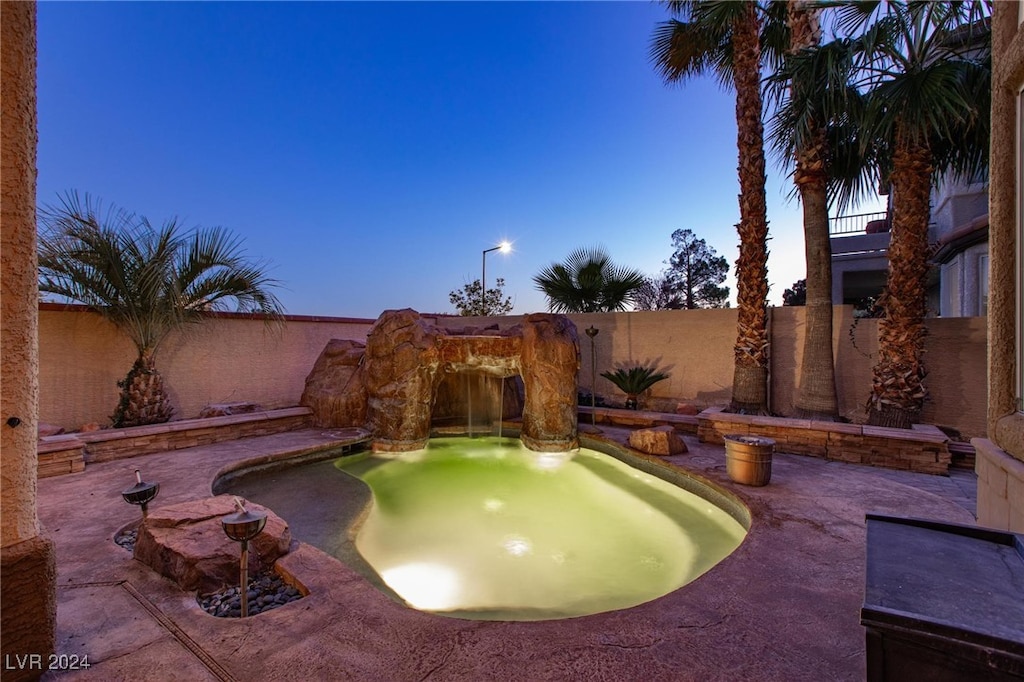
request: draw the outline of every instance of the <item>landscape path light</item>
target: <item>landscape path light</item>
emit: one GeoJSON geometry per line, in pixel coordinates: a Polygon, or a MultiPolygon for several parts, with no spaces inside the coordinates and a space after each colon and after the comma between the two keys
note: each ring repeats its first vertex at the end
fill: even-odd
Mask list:
{"type": "Polygon", "coordinates": [[[221,519],[223,530],[230,539],[241,542],[240,572],[240,593],[241,617],[248,617],[248,541],[258,535],[266,525],[267,514],[263,512],[246,510],[240,498],[235,496],[234,500],[239,512],[226,516],[221,519]]]}
{"type": "Polygon", "coordinates": [[[591,344],[591,406],[592,426],[596,428],[596,367],[595,338],[599,331],[599,329],[592,325],[584,331],[590,339],[591,344]]]}
{"type": "Polygon", "coordinates": [[[122,497],[127,503],[137,505],[141,507],[143,518],[144,521],[147,516],[147,504],[157,496],[160,488],[159,483],[151,483],[142,481],[140,470],[135,469],[136,485],[122,491],[122,497]]]}
{"type": "Polygon", "coordinates": [[[507,241],[502,241],[498,246],[483,250],[482,255],[481,299],[481,312],[485,317],[489,313],[487,304],[486,293],[486,255],[490,252],[498,250],[503,253],[507,253],[511,251],[511,244],[507,241]]]}

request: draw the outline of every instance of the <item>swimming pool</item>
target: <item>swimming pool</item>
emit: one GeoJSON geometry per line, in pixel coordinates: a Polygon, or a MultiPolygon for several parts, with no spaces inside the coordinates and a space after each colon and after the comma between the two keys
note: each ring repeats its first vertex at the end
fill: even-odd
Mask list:
{"type": "Polygon", "coordinates": [[[741,514],[708,501],[722,495],[690,477],[682,477],[690,491],[597,450],[583,448],[566,453],[540,453],[526,449],[516,438],[433,438],[425,450],[352,457],[241,477],[231,483],[228,490],[270,507],[292,525],[293,535],[349,563],[413,608],[466,619],[533,620],[571,617],[635,606],[673,591],[700,576],[733,551],[747,534],[741,514]]]}

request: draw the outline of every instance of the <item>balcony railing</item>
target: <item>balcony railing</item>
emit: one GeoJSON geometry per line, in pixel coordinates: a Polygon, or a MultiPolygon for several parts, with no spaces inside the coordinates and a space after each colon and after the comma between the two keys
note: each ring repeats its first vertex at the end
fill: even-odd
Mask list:
{"type": "Polygon", "coordinates": [[[886,212],[876,212],[845,216],[839,216],[830,219],[829,233],[831,237],[839,237],[868,234],[868,227],[870,223],[877,223],[871,227],[881,229],[872,229],[871,232],[885,232],[889,231],[888,216],[886,212]],[[885,226],[877,224],[883,222],[885,226]]]}

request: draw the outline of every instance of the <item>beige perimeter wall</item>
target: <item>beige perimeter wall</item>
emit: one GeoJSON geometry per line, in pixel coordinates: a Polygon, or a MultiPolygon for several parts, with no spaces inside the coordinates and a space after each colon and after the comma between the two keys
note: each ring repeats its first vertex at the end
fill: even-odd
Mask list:
{"type": "MultiPolygon", "coordinates": [[[[269,409],[298,405],[308,371],[330,338],[344,338],[364,341],[373,320],[293,317],[278,327],[246,316],[221,315],[168,338],[158,350],[156,360],[175,409],[174,419],[193,418],[206,404],[240,401],[254,401],[269,409]]],[[[39,315],[40,421],[72,430],[90,422],[108,426],[119,396],[117,382],[126,375],[137,355],[132,343],[97,314],[74,308],[42,304],[39,315]]]]}
{"type": "MultiPolygon", "coordinates": [[[[176,409],[175,418],[193,418],[209,402],[254,401],[269,409],[297,404],[310,369],[329,338],[364,340],[373,320],[292,317],[278,329],[243,315],[213,318],[183,335],[171,336],[156,357],[176,409]]],[[[581,356],[580,387],[588,391],[591,385],[590,340],[583,329],[593,326],[599,330],[596,337],[597,393],[611,403],[622,403],[624,395],[599,373],[620,366],[652,363],[672,375],[644,397],[643,406],[672,412],[683,401],[699,408],[729,403],[736,311],[727,309],[569,315],[579,330],[581,356]]],[[[106,425],[118,399],[117,381],[129,370],[135,355],[132,345],[100,316],[80,309],[43,305],[40,314],[40,420],[71,430],[90,422],[106,425]]],[[[985,429],[985,395],[986,331],[984,318],[929,319],[926,359],[930,394],[923,421],[957,429],[966,437],[982,435],[985,429]]],[[[853,421],[861,423],[877,345],[877,324],[873,319],[854,322],[850,307],[837,308],[833,340],[841,414],[853,421]]],[[[802,348],[803,308],[772,308],[772,412],[791,417],[802,348]]],[[[436,324],[452,328],[497,324],[511,327],[520,317],[495,318],[436,318],[436,324]]]]}

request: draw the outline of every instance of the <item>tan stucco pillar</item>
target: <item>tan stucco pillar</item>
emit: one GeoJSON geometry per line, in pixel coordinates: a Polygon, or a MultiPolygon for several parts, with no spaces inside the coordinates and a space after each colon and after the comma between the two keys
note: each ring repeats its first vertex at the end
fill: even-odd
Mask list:
{"type": "Polygon", "coordinates": [[[1017,369],[1016,289],[1021,265],[1017,260],[1018,216],[1017,194],[1021,188],[1017,170],[1020,145],[1018,138],[1017,105],[1020,90],[1024,85],[1024,32],[1020,27],[1018,2],[1006,0],[994,4],[992,22],[993,82],[992,86],[989,203],[989,254],[988,377],[988,438],[975,438],[978,497],[977,514],[979,525],[1024,533],[1024,414],[1018,411],[1015,376],[1017,369]]]}
{"type": "Polygon", "coordinates": [[[0,618],[3,680],[37,679],[54,648],[55,614],[55,563],[52,543],[41,532],[36,511],[36,465],[38,378],[37,326],[38,308],[35,208],[36,172],[36,3],[2,1],[0,5],[0,214],[0,432],[0,568],[2,574],[0,618]]]}

